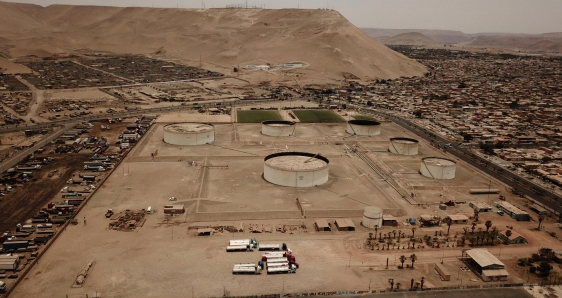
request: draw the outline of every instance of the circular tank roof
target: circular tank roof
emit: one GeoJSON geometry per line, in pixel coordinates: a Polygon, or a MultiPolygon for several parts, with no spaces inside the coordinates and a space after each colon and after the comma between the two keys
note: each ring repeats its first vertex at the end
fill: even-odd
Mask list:
{"type": "Polygon", "coordinates": [[[291,121],[277,120],[267,120],[262,122],[263,125],[274,126],[288,126],[295,125],[296,123],[291,121]]]}
{"type": "Polygon", "coordinates": [[[419,141],[415,139],[407,138],[398,137],[396,138],[390,138],[390,141],[395,143],[412,144],[419,143],[419,141]]]}
{"type": "Polygon", "coordinates": [[[427,157],[422,159],[423,162],[428,165],[439,166],[451,166],[456,165],[456,162],[450,159],[435,157],[427,157]]]}
{"type": "Polygon", "coordinates": [[[373,126],[380,125],[381,123],[376,121],[370,120],[352,120],[348,121],[348,123],[353,125],[368,126],[373,126]]]}
{"type": "Polygon", "coordinates": [[[164,131],[176,133],[181,133],[190,134],[195,133],[208,132],[214,130],[213,126],[209,124],[195,123],[172,123],[174,124],[169,124],[165,126],[164,127],[164,131]]]}
{"type": "Polygon", "coordinates": [[[303,152],[284,152],[280,153],[277,153],[266,156],[264,159],[265,164],[270,167],[273,168],[286,171],[314,171],[326,168],[329,164],[329,160],[321,155],[303,152]]]}

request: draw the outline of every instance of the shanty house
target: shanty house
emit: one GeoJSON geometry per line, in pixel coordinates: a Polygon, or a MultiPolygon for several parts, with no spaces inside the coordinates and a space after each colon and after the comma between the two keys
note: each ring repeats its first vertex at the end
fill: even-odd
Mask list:
{"type": "Polygon", "coordinates": [[[526,243],[526,239],[521,235],[518,232],[511,230],[511,235],[508,237],[506,234],[506,230],[500,232],[498,237],[503,241],[507,242],[510,244],[524,244],[526,243]]]}
{"type": "Polygon", "coordinates": [[[454,214],[456,215],[448,215],[447,217],[451,219],[454,224],[456,224],[467,223],[469,219],[466,215],[454,214]]]}

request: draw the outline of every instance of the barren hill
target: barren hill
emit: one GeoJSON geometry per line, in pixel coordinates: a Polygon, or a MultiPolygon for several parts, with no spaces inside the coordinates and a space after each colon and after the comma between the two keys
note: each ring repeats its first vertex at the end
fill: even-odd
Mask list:
{"type": "Polygon", "coordinates": [[[406,33],[417,32],[422,34],[429,38],[441,43],[453,44],[463,42],[471,41],[474,37],[470,35],[464,33],[460,31],[444,30],[417,29],[390,29],[368,28],[362,28],[360,29],[370,36],[378,40],[381,37],[390,37],[406,33]]]}
{"type": "Polygon", "coordinates": [[[546,33],[548,34],[532,35],[510,36],[479,36],[471,42],[465,44],[463,46],[483,48],[491,48],[508,49],[517,51],[534,52],[562,52],[562,34],[558,33],[546,33]]]}
{"type": "Polygon", "coordinates": [[[273,65],[293,61],[302,61],[310,65],[297,71],[302,74],[316,77],[341,79],[343,71],[361,78],[390,78],[419,75],[426,71],[424,66],[390,49],[374,40],[350,23],[336,11],[287,9],[277,10],[245,9],[213,9],[201,10],[87,6],[52,5],[44,8],[39,6],[0,2],[0,54],[10,57],[19,57],[28,55],[45,56],[61,53],[74,53],[88,51],[146,54],[163,53],[166,57],[177,58],[197,65],[201,59],[205,67],[212,66],[230,70],[237,65],[269,63],[273,65]]]}
{"type": "Polygon", "coordinates": [[[388,45],[405,45],[426,46],[430,46],[439,45],[440,43],[418,32],[410,32],[406,33],[400,34],[390,37],[380,37],[376,39],[381,42],[388,45]]]}

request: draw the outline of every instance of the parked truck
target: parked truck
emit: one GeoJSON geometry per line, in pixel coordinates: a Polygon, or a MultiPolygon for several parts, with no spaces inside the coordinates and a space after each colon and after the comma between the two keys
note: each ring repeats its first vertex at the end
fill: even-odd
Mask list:
{"type": "Polygon", "coordinates": [[[85,199],[84,197],[80,198],[76,198],[65,200],[65,204],[70,205],[77,206],[83,203],[85,199]]]}
{"type": "Polygon", "coordinates": [[[27,249],[29,245],[28,241],[7,241],[3,243],[2,246],[3,251],[10,251],[20,249],[27,249]]]}
{"type": "Polygon", "coordinates": [[[226,249],[227,252],[235,252],[242,251],[246,252],[249,251],[253,251],[253,248],[249,245],[228,245],[226,249]]]}
{"type": "Polygon", "coordinates": [[[233,274],[261,274],[262,268],[256,265],[257,264],[249,263],[238,263],[240,264],[235,264],[233,268],[233,274]]]}
{"type": "Polygon", "coordinates": [[[268,263],[267,269],[267,273],[270,274],[290,273],[296,273],[296,269],[297,269],[296,265],[287,263],[275,263],[270,265],[268,263]]]}
{"type": "Polygon", "coordinates": [[[17,166],[16,169],[20,171],[38,170],[39,170],[43,167],[40,165],[36,165],[34,166],[17,166]]]}
{"type": "Polygon", "coordinates": [[[88,170],[96,172],[104,172],[106,169],[104,167],[100,166],[94,166],[84,165],[84,170],[88,170]]]}

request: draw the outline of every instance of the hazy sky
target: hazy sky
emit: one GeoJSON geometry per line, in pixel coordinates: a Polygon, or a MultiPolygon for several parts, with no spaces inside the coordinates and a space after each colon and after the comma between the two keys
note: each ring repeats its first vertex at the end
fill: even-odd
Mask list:
{"type": "MultiPolygon", "coordinates": [[[[248,5],[264,6],[266,8],[333,8],[341,13],[356,26],[363,27],[398,29],[435,29],[458,30],[468,33],[489,32],[522,33],[533,33],[562,32],[562,0],[346,0],[247,0],[248,5]]],[[[223,7],[227,4],[245,4],[245,0],[102,0],[17,0],[9,2],[21,2],[38,4],[44,6],[55,4],[129,6],[201,8],[203,2],[207,8],[215,7],[223,7]]]]}

